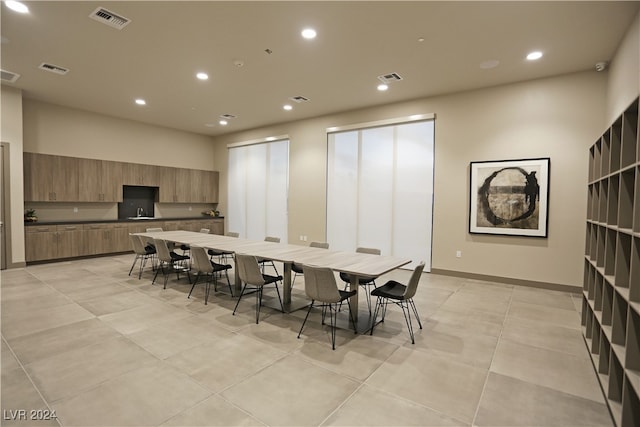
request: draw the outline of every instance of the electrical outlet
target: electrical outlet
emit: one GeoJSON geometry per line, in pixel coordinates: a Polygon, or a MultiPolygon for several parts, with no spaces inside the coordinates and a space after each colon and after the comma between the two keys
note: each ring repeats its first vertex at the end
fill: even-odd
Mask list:
{"type": "Polygon", "coordinates": [[[300,241],[304,241],[304,236],[302,235],[300,235],[299,238],[300,241]]]}
{"type": "Polygon", "coordinates": [[[192,211],[192,206],[189,206],[188,209],[188,211],[192,211]]]}
{"type": "Polygon", "coordinates": [[[457,252],[456,250],[456,256],[457,258],[461,258],[462,256],[462,251],[458,250],[457,252]]]}
{"type": "Polygon", "coordinates": [[[74,207],[73,210],[74,213],[78,213],[78,208],[76,207],[74,207]]]}
{"type": "Polygon", "coordinates": [[[307,239],[307,236],[305,235],[304,234],[303,239],[306,243],[307,239]]]}

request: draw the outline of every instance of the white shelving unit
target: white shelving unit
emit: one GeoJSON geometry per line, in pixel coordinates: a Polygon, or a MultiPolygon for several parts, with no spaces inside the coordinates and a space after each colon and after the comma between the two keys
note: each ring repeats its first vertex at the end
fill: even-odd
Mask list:
{"type": "Polygon", "coordinates": [[[582,318],[583,334],[615,424],[621,427],[640,426],[640,224],[640,167],[639,102],[637,98],[590,148],[588,199],[585,252],[582,318]]]}

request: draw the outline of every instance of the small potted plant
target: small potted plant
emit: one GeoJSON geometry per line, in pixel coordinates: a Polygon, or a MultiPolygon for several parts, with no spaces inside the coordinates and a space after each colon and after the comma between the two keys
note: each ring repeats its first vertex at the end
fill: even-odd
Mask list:
{"type": "Polygon", "coordinates": [[[36,215],[35,214],[35,209],[30,208],[25,210],[25,221],[28,222],[36,222],[38,219],[36,215]]]}

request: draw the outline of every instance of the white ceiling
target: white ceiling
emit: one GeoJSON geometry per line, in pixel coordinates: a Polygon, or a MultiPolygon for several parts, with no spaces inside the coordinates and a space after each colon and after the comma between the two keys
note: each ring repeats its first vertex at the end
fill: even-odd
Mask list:
{"type": "Polygon", "coordinates": [[[30,14],[18,14],[1,5],[1,67],[22,76],[14,83],[3,83],[23,90],[25,97],[200,134],[214,135],[370,106],[593,69],[597,62],[610,60],[640,7],[640,2],[480,2],[411,2],[332,1],[321,2],[107,1],[27,1],[30,14]],[[132,21],[120,31],[88,18],[99,5],[132,21]],[[404,80],[392,83],[387,92],[377,92],[378,76],[397,72],[404,80]],[[38,69],[43,61],[71,70],[64,76],[38,69]],[[313,40],[304,40],[299,34],[304,27],[314,27],[319,35],[313,40]],[[526,53],[541,49],[545,57],[533,63],[525,60],[526,53]],[[500,60],[498,67],[484,70],[479,65],[486,60],[500,60]],[[226,127],[217,124],[221,114],[236,115],[226,127]],[[197,71],[206,71],[211,78],[203,82],[194,78],[197,71]],[[311,101],[298,104],[287,99],[300,94],[311,101]],[[135,106],[134,99],[140,97],[147,101],[147,106],[135,106]],[[285,102],[294,105],[293,111],[282,110],[285,102]],[[234,61],[243,61],[243,67],[235,66],[234,61]]]}

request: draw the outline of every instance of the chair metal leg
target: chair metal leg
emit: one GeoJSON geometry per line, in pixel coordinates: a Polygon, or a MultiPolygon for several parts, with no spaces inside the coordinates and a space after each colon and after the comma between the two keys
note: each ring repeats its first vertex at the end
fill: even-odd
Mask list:
{"type": "Polygon", "coordinates": [[[374,309],[373,319],[370,332],[370,335],[373,335],[373,332],[377,322],[376,323],[378,313],[381,305],[382,304],[381,301],[382,298],[378,296],[376,302],[375,311],[374,309]]]}
{"type": "Polygon", "coordinates": [[[200,275],[200,273],[198,273],[194,281],[191,289],[188,295],[188,299],[189,299],[191,294],[195,287],[199,279],[200,275]]]}
{"type": "Polygon", "coordinates": [[[405,303],[401,302],[399,304],[402,309],[411,339],[413,345],[415,342],[412,324],[411,317],[411,311],[409,307],[408,303],[405,303]]]}
{"type": "Polygon", "coordinates": [[[418,322],[420,330],[421,329],[423,329],[415,304],[413,300],[414,299],[411,299],[408,301],[412,308],[414,312],[416,318],[418,322]]]}
{"type": "Polygon", "coordinates": [[[334,305],[330,304],[328,306],[329,310],[331,327],[332,349],[333,350],[335,350],[336,324],[337,320],[337,312],[338,310],[337,305],[334,311],[333,306],[334,305]]]}
{"type": "MultiPolygon", "coordinates": [[[[205,305],[209,304],[208,303],[208,298],[210,294],[211,279],[209,275],[207,275],[207,280],[205,290],[205,305]]],[[[213,276],[214,275],[210,276],[213,277],[213,276]]],[[[215,278],[214,279],[215,281],[215,278]]]]}
{"type": "Polygon", "coordinates": [[[246,288],[247,284],[245,283],[241,291],[241,293],[239,296],[238,300],[236,304],[233,312],[232,315],[235,315],[237,309],[246,288]]]}
{"type": "Polygon", "coordinates": [[[259,322],[259,318],[260,310],[262,303],[262,298],[263,286],[260,286],[256,294],[256,324],[260,323],[259,322]]]}
{"type": "Polygon", "coordinates": [[[349,314],[354,328],[354,334],[357,334],[357,331],[355,319],[354,319],[349,300],[347,299],[348,306],[349,310],[349,314]]]}
{"type": "Polygon", "coordinates": [[[147,261],[149,257],[147,256],[143,256],[142,258],[142,262],[140,265],[138,274],[138,278],[141,279],[141,276],[147,261]]]}
{"type": "Polygon", "coordinates": [[[298,339],[299,339],[304,327],[309,316],[310,312],[313,307],[314,303],[314,300],[312,300],[308,310],[301,327],[298,335],[298,339]]]}
{"type": "Polygon", "coordinates": [[[136,263],[138,260],[140,256],[141,255],[136,254],[135,259],[134,257],[134,261],[129,272],[129,276],[131,276],[132,271],[136,264],[136,263]]]}
{"type": "Polygon", "coordinates": [[[280,304],[282,313],[286,312],[284,310],[283,304],[279,291],[277,283],[278,282],[274,282],[275,286],[278,297],[280,304]]]}

